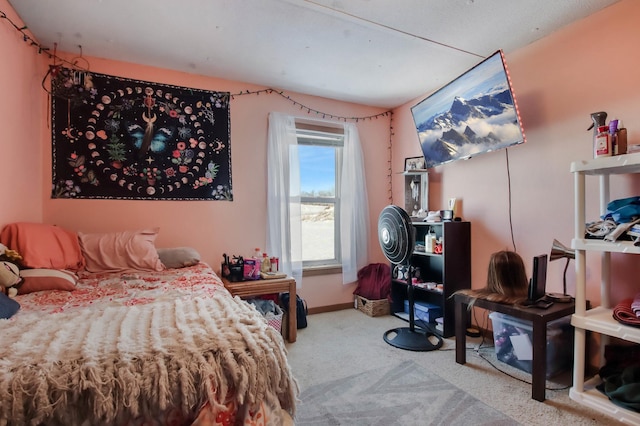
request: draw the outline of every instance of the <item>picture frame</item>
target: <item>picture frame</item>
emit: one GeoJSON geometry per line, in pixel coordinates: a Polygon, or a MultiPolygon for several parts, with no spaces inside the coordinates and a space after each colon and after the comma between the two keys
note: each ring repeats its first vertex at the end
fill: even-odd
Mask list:
{"type": "Polygon", "coordinates": [[[424,172],[418,173],[409,173],[405,174],[404,179],[405,192],[404,197],[404,208],[411,218],[421,218],[426,217],[428,209],[429,194],[428,187],[428,173],[424,172]]]}
{"type": "Polygon", "coordinates": [[[425,160],[423,156],[418,156],[420,157],[413,157],[405,158],[405,165],[404,170],[405,172],[409,172],[421,170],[425,170],[425,160]]]}

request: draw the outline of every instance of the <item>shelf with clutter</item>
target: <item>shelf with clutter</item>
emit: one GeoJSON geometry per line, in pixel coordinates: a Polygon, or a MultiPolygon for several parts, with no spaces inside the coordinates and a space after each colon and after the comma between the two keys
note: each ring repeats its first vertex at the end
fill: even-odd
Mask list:
{"type": "MultiPolygon", "coordinates": [[[[575,199],[574,237],[572,241],[572,247],[575,251],[576,267],[576,309],[571,322],[575,329],[575,352],[573,382],[570,392],[571,399],[604,413],[622,422],[633,424],[640,424],[640,413],[631,408],[624,408],[620,401],[614,402],[603,383],[609,380],[611,367],[608,356],[617,350],[608,344],[611,338],[620,339],[628,344],[640,344],[640,316],[632,323],[625,323],[619,313],[620,305],[612,303],[610,294],[614,284],[610,273],[611,263],[611,253],[640,255],[639,238],[629,231],[634,227],[627,218],[620,216],[623,211],[615,209],[621,205],[640,209],[640,196],[617,200],[610,200],[610,175],[640,174],[640,153],[633,153],[617,155],[609,155],[587,160],[573,161],[570,169],[574,176],[575,199]],[[601,306],[589,308],[586,300],[587,286],[587,257],[598,255],[602,264],[600,282],[601,306]],[[601,334],[600,368],[599,373],[591,378],[585,378],[585,361],[588,332],[595,332],[601,334]],[[598,176],[599,186],[601,221],[587,222],[585,217],[586,203],[586,176],[598,176]]],[[[594,139],[594,150],[598,147],[594,139]]]]}
{"type": "Polygon", "coordinates": [[[471,222],[453,221],[428,222],[414,221],[412,225],[416,243],[411,256],[411,271],[413,276],[409,279],[407,266],[398,265],[392,272],[391,297],[392,295],[391,313],[404,319],[409,312],[405,302],[408,298],[407,280],[412,279],[416,305],[415,314],[422,319],[429,312],[428,318],[445,338],[455,335],[454,303],[451,295],[461,289],[471,288],[471,222]],[[441,322],[436,321],[442,316],[441,322]]]}

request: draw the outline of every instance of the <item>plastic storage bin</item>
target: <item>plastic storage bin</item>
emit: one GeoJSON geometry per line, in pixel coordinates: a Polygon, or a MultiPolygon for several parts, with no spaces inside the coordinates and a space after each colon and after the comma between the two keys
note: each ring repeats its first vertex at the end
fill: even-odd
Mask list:
{"type": "MultiPolygon", "coordinates": [[[[442,311],[440,306],[433,304],[421,301],[414,301],[414,316],[415,320],[421,320],[425,322],[431,323],[435,323],[437,318],[442,317],[442,311]]],[[[409,301],[405,299],[404,304],[404,312],[408,314],[409,312],[409,301]]]]}
{"type": "MultiPolygon", "coordinates": [[[[493,311],[489,316],[492,322],[494,341],[496,356],[500,361],[508,364],[528,373],[532,372],[532,353],[533,331],[531,322],[522,320],[493,311]]],[[[574,328],[570,323],[570,315],[557,320],[549,322],[547,326],[547,368],[546,377],[550,378],[572,367],[573,357],[574,328]]]]}

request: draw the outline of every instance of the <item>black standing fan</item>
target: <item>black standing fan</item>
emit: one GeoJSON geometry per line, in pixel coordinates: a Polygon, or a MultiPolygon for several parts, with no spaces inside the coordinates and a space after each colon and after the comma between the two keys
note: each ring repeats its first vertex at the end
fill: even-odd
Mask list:
{"type": "MultiPolygon", "coordinates": [[[[412,268],[410,260],[414,249],[415,238],[410,217],[401,207],[390,205],[383,209],[379,217],[378,226],[379,241],[385,256],[393,265],[406,265],[408,270],[407,287],[407,296],[409,304],[409,327],[401,327],[392,329],[384,333],[384,340],[391,345],[403,349],[415,351],[428,351],[439,349],[442,345],[442,338],[431,330],[416,329],[414,317],[414,289],[412,279],[412,268]],[[435,344],[430,341],[431,336],[437,340],[435,344]]],[[[431,328],[427,324],[425,328],[431,328]]]]}

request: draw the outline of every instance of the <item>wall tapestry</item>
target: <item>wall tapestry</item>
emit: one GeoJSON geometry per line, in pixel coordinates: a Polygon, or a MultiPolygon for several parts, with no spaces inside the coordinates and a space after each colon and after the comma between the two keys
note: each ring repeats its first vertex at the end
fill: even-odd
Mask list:
{"type": "Polygon", "coordinates": [[[53,198],[143,199],[148,200],[232,200],[230,144],[230,130],[229,93],[208,91],[134,80],[58,67],[51,74],[52,110],[53,198]]]}

